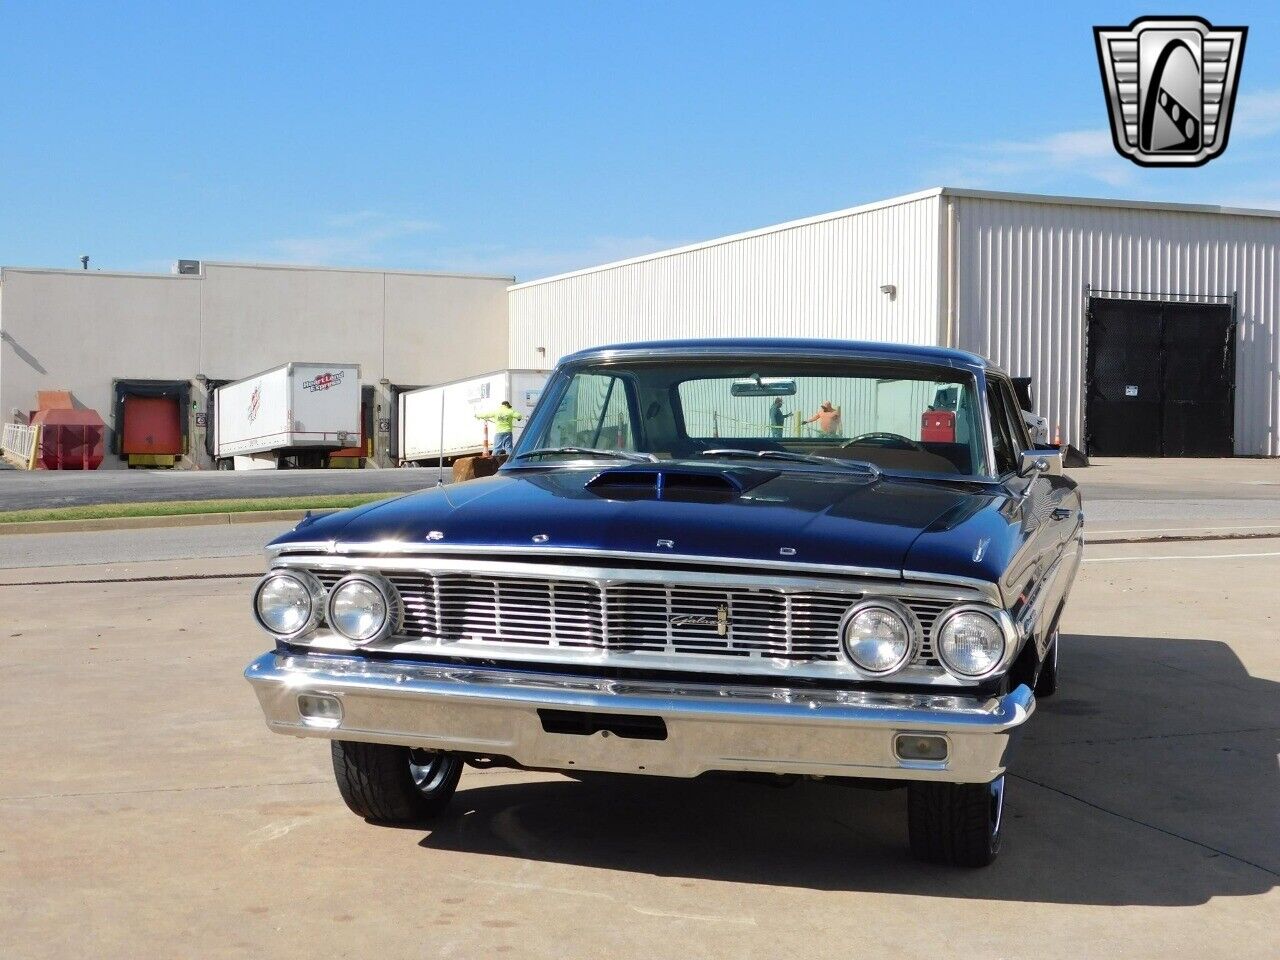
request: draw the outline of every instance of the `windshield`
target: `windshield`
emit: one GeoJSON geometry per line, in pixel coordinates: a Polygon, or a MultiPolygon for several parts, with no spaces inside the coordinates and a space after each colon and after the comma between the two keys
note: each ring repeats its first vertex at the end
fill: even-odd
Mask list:
{"type": "Polygon", "coordinates": [[[951,369],[896,362],[651,360],[583,366],[559,373],[521,440],[515,459],[541,462],[609,456],[609,452],[645,455],[644,459],[738,460],[763,451],[770,468],[821,469],[822,458],[862,462],[890,472],[973,477],[987,474],[975,384],[971,376],[951,369]],[[767,450],[798,455],[780,458],[767,450]]]}

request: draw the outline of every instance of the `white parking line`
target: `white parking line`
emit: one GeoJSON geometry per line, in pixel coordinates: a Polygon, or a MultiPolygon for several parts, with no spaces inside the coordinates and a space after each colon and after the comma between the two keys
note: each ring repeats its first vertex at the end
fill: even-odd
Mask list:
{"type": "Polygon", "coordinates": [[[1086,557],[1082,562],[1128,562],[1174,560],[1234,559],[1260,557],[1280,557],[1280,551],[1276,552],[1193,555],[1165,555],[1143,556],[1109,557],[1086,557]]]}
{"type": "Polygon", "coordinates": [[[1194,526],[1171,528],[1113,528],[1107,527],[1093,528],[1088,531],[1095,535],[1103,535],[1137,533],[1176,533],[1191,534],[1200,531],[1215,531],[1245,529],[1249,530],[1268,531],[1280,529],[1280,522],[1272,523],[1268,522],[1237,525],[1224,525],[1208,524],[1200,526],[1194,526]]]}

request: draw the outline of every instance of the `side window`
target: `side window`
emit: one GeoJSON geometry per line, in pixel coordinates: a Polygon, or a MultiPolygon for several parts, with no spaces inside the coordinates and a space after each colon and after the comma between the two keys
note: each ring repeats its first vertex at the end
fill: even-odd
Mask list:
{"type": "Polygon", "coordinates": [[[999,387],[999,382],[993,379],[988,379],[986,392],[995,459],[995,474],[1001,476],[1015,471],[1018,463],[1018,453],[1011,431],[1006,409],[1007,404],[999,387]]]}
{"type": "Polygon", "coordinates": [[[579,374],[574,377],[562,398],[550,426],[550,436],[547,445],[629,450],[635,450],[635,432],[627,396],[628,386],[622,378],[597,374],[579,374]]]}
{"type": "Polygon", "coordinates": [[[1010,383],[1004,381],[1000,381],[1002,393],[1005,399],[1005,405],[1009,413],[1011,429],[1016,448],[1015,453],[1034,448],[1027,425],[1023,417],[1023,412],[1010,383]]]}

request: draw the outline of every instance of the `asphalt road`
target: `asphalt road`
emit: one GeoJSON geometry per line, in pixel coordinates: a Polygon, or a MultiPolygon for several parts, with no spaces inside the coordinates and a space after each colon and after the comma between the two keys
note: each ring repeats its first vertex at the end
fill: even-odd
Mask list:
{"type": "MultiPolygon", "coordinates": [[[[1280,533],[1280,461],[1236,460],[1228,461],[1110,461],[1071,474],[1082,485],[1087,520],[1086,533],[1091,540],[1134,536],[1201,535],[1210,531],[1233,536],[1264,531],[1280,533]]],[[[0,569],[104,563],[136,563],[191,558],[248,557],[259,563],[265,543],[292,525],[288,522],[0,536],[0,569]]],[[[435,479],[431,471],[285,471],[274,478],[276,482],[329,483],[336,475],[349,484],[351,477],[404,478],[410,490],[435,479]]],[[[257,474],[166,474],[132,471],[143,485],[184,477],[221,483],[224,479],[257,478],[257,474]]],[[[53,486],[72,474],[20,474],[36,486],[45,479],[53,486]]],[[[0,475],[0,493],[13,481],[13,474],[0,475]]]]}
{"type": "Polygon", "coordinates": [[[379,469],[375,470],[197,471],[159,470],[41,471],[32,472],[11,470],[0,472],[0,509],[9,510],[100,504],[187,500],[251,498],[371,492],[406,492],[436,485],[437,470],[424,468],[379,469]]]}
{"type": "MultiPolygon", "coordinates": [[[[287,496],[335,493],[406,492],[436,485],[438,472],[430,467],[405,469],[256,471],[101,470],[87,473],[74,471],[0,471],[0,510],[107,503],[287,496]]],[[[1091,502],[1112,501],[1173,504],[1183,501],[1203,502],[1220,514],[1226,505],[1268,500],[1280,502],[1280,459],[1182,460],[1109,459],[1096,461],[1093,467],[1070,471],[1091,502]]],[[[1241,511],[1262,509],[1255,506],[1236,508],[1241,511]]]]}
{"type": "MultiPolygon", "coordinates": [[[[1280,915],[1277,737],[1280,732],[1280,544],[1263,541],[1108,547],[1090,550],[1064,623],[1062,692],[1040,704],[1011,768],[1004,854],[994,867],[974,872],[924,867],[907,856],[902,791],[873,792],[810,781],[784,790],[732,780],[603,779],[582,783],[552,774],[467,770],[450,811],[430,828],[380,829],[350,815],[336,794],[324,744],[271,735],[239,671],[267,642],[249,620],[244,579],[2,587],[6,668],[14,678],[0,698],[0,920],[6,957],[352,957],[845,958],[981,956],[1007,958],[1273,958],[1280,915]]],[[[204,561],[165,564],[175,574],[200,569],[204,561]]]]}

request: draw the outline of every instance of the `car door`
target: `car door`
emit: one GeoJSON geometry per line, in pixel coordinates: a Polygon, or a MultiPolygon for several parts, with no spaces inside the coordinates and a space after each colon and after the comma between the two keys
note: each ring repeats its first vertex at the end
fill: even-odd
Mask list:
{"type": "MultiPolygon", "coordinates": [[[[1047,647],[1054,617],[1073,578],[1078,560],[1081,523],[1080,499],[1075,483],[1067,477],[1039,475],[1031,479],[1018,476],[1016,467],[1004,481],[1012,496],[1017,497],[1023,544],[1017,560],[1010,568],[1010,593],[1024,596],[1036,641],[1042,655],[1047,647]]],[[[1016,464],[1022,451],[1034,449],[1011,382],[1001,376],[988,376],[988,389],[993,438],[1001,438],[1010,445],[1016,464]]],[[[1001,442],[997,439],[997,460],[1001,442]]]]}

